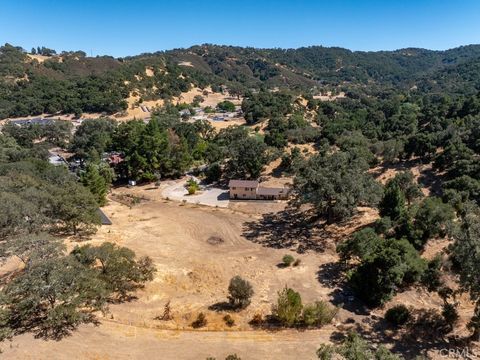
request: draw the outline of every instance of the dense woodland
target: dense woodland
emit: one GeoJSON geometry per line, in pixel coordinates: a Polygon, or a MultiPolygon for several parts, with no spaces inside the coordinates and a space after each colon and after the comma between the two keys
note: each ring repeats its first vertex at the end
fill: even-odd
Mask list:
{"type": "MultiPolygon", "coordinates": [[[[336,246],[348,285],[369,308],[383,306],[398,292],[416,285],[438,293],[444,300],[442,328],[445,334],[452,330],[458,318],[455,297],[459,291],[468,292],[477,306],[468,328],[477,336],[480,328],[480,46],[468,46],[445,51],[406,49],[390,52],[354,52],[337,48],[310,47],[293,50],[240,48],[208,45],[120,59],[108,57],[87,58],[82,51],[56,55],[48,49],[35,49],[50,57],[42,63],[29,59],[23,50],[7,44],[0,49],[0,118],[50,113],[100,112],[106,116],[84,121],[73,134],[68,123],[57,121],[46,126],[5,124],[0,135],[1,257],[18,256],[26,268],[2,289],[2,320],[7,335],[33,329],[42,334],[58,334],[82,322],[92,321],[92,312],[103,308],[113,298],[127,298],[130,292],[152,278],[154,270],[148,258],[136,259],[132,251],[109,244],[99,247],[82,246],[67,254],[58,238],[59,234],[80,235],[94,231],[98,223],[96,209],[104,203],[112,182],[124,183],[128,180],[153,181],[182,176],[187,170],[197,170],[206,182],[222,182],[232,178],[259,179],[266,164],[281,157],[280,172],[293,178],[293,196],[290,207],[305,209],[303,224],[341,224],[355,216],[360,205],[379,209],[380,219],[355,233],[336,246]],[[150,122],[135,120],[119,123],[107,116],[126,109],[126,96],[135,89],[143,99],[169,99],[195,86],[220,91],[226,85],[231,94],[243,96],[242,109],[247,125],[215,131],[207,120],[187,122],[180,115],[180,107],[169,103],[153,112],[150,122]],[[47,150],[54,145],[69,150],[82,166],[73,173],[46,163],[47,150]],[[431,194],[425,197],[408,164],[432,164],[431,194]],[[427,242],[441,238],[452,239],[449,247],[429,262],[421,256],[427,242]],[[405,166],[383,186],[373,178],[373,167],[405,166]],[[312,96],[322,90],[346,93],[346,97],[331,101],[321,101],[312,96]],[[41,288],[51,278],[69,284],[62,288],[24,293],[22,289],[41,288]],[[123,162],[110,166],[103,161],[105,153],[121,153],[123,162]],[[456,274],[459,288],[449,288],[444,281],[444,274],[456,274]],[[312,144],[316,151],[310,157],[294,146],[298,144],[312,144]],[[144,76],[146,66],[155,69],[153,77],[144,76]],[[98,267],[102,256],[112,260],[98,267]],[[69,282],[73,276],[80,276],[81,282],[69,282]],[[188,62],[193,66],[181,66],[178,62],[188,62]],[[118,271],[122,276],[111,276],[118,271]]],[[[342,347],[321,347],[319,357],[325,360],[353,344],[369,351],[363,341],[352,334],[342,347]]]]}
{"type": "Polygon", "coordinates": [[[30,58],[23,49],[6,44],[0,48],[0,118],[52,113],[73,113],[79,115],[83,112],[90,112],[112,114],[127,109],[126,99],[131,91],[138,93],[143,100],[166,99],[176,96],[194,86],[202,88],[209,85],[218,90],[221,85],[227,85],[232,94],[244,94],[252,89],[281,87],[299,92],[307,92],[315,88],[350,92],[356,96],[360,93],[383,97],[399,91],[408,96],[421,96],[425,94],[446,94],[456,96],[476,94],[480,86],[479,69],[480,47],[476,45],[467,46],[444,51],[432,51],[421,49],[405,49],[389,52],[354,52],[339,48],[312,47],[286,50],[278,49],[261,49],[206,45],[117,59],[107,56],[87,57],[84,51],[71,51],[58,54],[53,50],[42,47],[32,50],[30,54],[48,56],[43,62],[30,58]],[[147,67],[153,70],[153,76],[146,76],[145,71],[147,67]],[[188,64],[192,66],[183,66],[178,64],[188,64]]]}

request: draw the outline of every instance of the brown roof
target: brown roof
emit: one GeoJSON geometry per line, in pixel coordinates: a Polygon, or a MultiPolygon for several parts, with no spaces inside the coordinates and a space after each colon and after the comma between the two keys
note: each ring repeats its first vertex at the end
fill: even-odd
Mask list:
{"type": "Polygon", "coordinates": [[[260,187],[257,190],[257,195],[273,196],[277,196],[283,193],[286,193],[287,189],[286,188],[260,187]]]}
{"type": "Polygon", "coordinates": [[[229,183],[229,187],[241,187],[256,188],[259,184],[259,182],[255,180],[230,180],[229,183]]]}

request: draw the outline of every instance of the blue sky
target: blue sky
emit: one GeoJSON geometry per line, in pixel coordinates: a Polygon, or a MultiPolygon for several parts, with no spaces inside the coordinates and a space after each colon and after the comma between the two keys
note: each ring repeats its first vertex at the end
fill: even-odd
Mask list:
{"type": "Polygon", "coordinates": [[[163,1],[91,0],[0,0],[0,43],[8,42],[29,49],[33,46],[45,46],[59,50],[83,50],[94,55],[103,54],[122,56],[188,46],[205,43],[262,47],[280,47],[287,48],[313,45],[338,46],[356,50],[389,50],[407,47],[422,47],[432,49],[444,49],[480,42],[480,0],[356,0],[288,0],[195,1],[191,0],[163,1]]]}

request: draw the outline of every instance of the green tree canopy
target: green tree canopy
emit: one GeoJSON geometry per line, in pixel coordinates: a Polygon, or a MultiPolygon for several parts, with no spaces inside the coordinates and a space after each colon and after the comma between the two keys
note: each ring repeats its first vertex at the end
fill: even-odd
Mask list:
{"type": "Polygon", "coordinates": [[[329,223],[345,220],[354,214],[358,206],[372,206],[378,202],[381,191],[380,185],[366,172],[368,166],[364,159],[353,158],[351,154],[339,151],[332,154],[326,153],[313,156],[299,171],[294,180],[294,186],[297,197],[296,201],[300,204],[306,203],[313,205],[318,215],[326,218],[329,223]]]}

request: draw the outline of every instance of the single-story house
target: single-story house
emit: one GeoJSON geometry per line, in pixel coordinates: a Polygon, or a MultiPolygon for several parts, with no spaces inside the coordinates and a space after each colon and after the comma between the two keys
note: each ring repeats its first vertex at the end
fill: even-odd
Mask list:
{"type": "Polygon", "coordinates": [[[259,186],[257,189],[257,199],[266,200],[278,200],[287,199],[288,195],[288,189],[286,188],[272,187],[265,187],[259,186]]]}
{"type": "Polygon", "coordinates": [[[16,125],[16,126],[33,125],[47,125],[53,123],[53,121],[54,120],[37,117],[37,118],[26,119],[22,119],[10,120],[10,123],[16,125]]]}
{"type": "Polygon", "coordinates": [[[285,187],[272,187],[260,186],[259,182],[255,180],[230,180],[229,185],[229,193],[230,199],[237,200],[241,199],[258,200],[283,200],[288,198],[289,189],[285,187]]]}
{"type": "Polygon", "coordinates": [[[54,154],[50,153],[49,156],[48,160],[50,164],[57,166],[67,166],[68,164],[64,158],[57,154],[54,154]]]}

